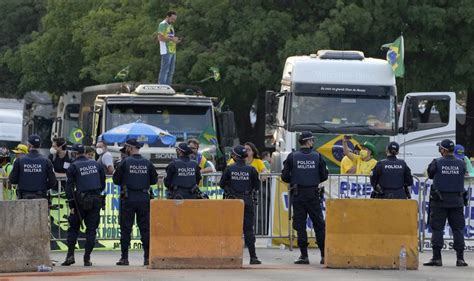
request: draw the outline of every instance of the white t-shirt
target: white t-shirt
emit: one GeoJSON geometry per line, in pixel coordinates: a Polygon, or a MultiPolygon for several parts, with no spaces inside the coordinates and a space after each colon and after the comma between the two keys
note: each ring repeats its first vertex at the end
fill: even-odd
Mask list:
{"type": "Polygon", "coordinates": [[[99,157],[98,162],[105,166],[106,167],[112,166],[113,168],[113,157],[111,153],[107,151],[106,151],[99,157]]]}

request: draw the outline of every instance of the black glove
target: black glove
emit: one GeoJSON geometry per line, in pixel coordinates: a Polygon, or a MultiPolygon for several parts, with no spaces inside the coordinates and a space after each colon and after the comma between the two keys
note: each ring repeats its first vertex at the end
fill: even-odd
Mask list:
{"type": "Polygon", "coordinates": [[[404,186],[404,189],[407,199],[411,199],[411,194],[409,189],[408,186],[404,186]]]}
{"type": "Polygon", "coordinates": [[[467,190],[462,193],[464,206],[468,206],[469,202],[469,193],[467,190]]]}
{"type": "Polygon", "coordinates": [[[74,200],[73,199],[69,199],[71,200],[68,200],[68,204],[70,209],[72,209],[76,207],[75,204],[74,200]]]}

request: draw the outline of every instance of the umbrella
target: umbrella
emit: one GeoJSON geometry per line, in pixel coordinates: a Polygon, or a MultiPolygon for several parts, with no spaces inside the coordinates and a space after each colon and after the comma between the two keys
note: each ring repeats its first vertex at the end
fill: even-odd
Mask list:
{"type": "Polygon", "coordinates": [[[176,136],[172,135],[168,132],[157,127],[143,123],[140,120],[135,122],[122,125],[111,129],[102,134],[102,140],[108,143],[125,143],[128,139],[132,138],[136,138],[138,142],[143,143],[155,143],[159,140],[166,145],[173,146],[176,142],[176,136]]]}

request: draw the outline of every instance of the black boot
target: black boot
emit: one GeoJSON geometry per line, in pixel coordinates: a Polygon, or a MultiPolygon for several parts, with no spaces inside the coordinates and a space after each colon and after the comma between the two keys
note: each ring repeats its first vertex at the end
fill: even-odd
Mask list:
{"type": "Polygon", "coordinates": [[[442,266],[442,260],[440,259],[436,259],[432,258],[434,259],[430,259],[430,261],[424,263],[423,265],[426,266],[442,266]]]}
{"type": "Polygon", "coordinates": [[[262,264],[262,262],[258,259],[259,258],[255,256],[250,258],[250,263],[251,265],[262,264]]]}
{"type": "Polygon", "coordinates": [[[129,262],[127,258],[121,258],[117,263],[116,261],[116,265],[121,266],[128,266],[129,264],[129,262]]]}
{"type": "Polygon", "coordinates": [[[74,255],[70,255],[68,254],[65,260],[61,265],[64,266],[69,266],[75,263],[75,260],[74,255]]]}
{"type": "Polygon", "coordinates": [[[84,266],[92,266],[92,262],[90,260],[90,256],[84,256],[84,266]]]}
{"type": "Polygon", "coordinates": [[[325,264],[325,257],[323,256],[321,256],[320,264],[323,265],[325,264]]]}
{"type": "Polygon", "coordinates": [[[294,264],[308,264],[310,263],[309,260],[308,256],[305,256],[301,255],[298,259],[294,261],[294,264]]]}
{"type": "Polygon", "coordinates": [[[457,251],[457,257],[456,266],[461,267],[468,266],[468,265],[464,260],[464,252],[462,251],[457,251]]]}

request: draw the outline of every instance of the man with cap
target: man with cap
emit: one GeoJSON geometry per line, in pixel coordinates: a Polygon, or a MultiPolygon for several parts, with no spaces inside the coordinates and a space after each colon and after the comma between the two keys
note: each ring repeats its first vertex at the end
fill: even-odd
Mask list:
{"type": "Polygon", "coordinates": [[[465,151],[464,146],[460,144],[456,144],[454,150],[454,155],[456,158],[461,160],[464,161],[464,162],[466,166],[466,176],[474,176],[474,169],[470,160],[466,155],[465,157],[465,151]]]}
{"type": "Polygon", "coordinates": [[[199,164],[195,161],[190,159],[190,155],[192,151],[187,143],[181,143],[177,146],[176,150],[178,158],[172,161],[166,168],[166,176],[164,179],[164,183],[169,193],[168,195],[170,199],[201,199],[201,193],[198,188],[198,184],[202,178],[201,176],[199,164]]]}
{"type": "Polygon", "coordinates": [[[86,237],[84,257],[84,266],[92,266],[90,256],[95,244],[96,233],[100,220],[100,210],[102,206],[102,200],[101,193],[106,189],[104,167],[95,161],[86,157],[86,153],[84,145],[80,144],[74,144],[72,148],[72,153],[75,154],[75,161],[70,164],[66,172],[67,180],[65,189],[70,211],[69,220],[69,225],[67,239],[68,252],[65,260],[61,265],[68,266],[75,263],[74,252],[81,224],[84,222],[86,229],[85,233],[86,237]]]}
{"type": "Polygon", "coordinates": [[[236,164],[227,167],[224,171],[219,184],[220,187],[225,190],[224,199],[242,199],[244,202],[244,214],[243,229],[245,244],[249,250],[250,258],[250,264],[261,264],[261,262],[256,255],[255,245],[254,224],[254,207],[252,193],[258,191],[260,187],[260,183],[257,170],[245,162],[245,158],[248,156],[244,146],[238,145],[232,149],[232,157],[236,164]]]}
{"type": "Polygon", "coordinates": [[[373,158],[376,153],[376,147],[370,141],[365,141],[361,146],[360,154],[357,155],[350,151],[349,147],[347,143],[352,137],[346,134],[343,139],[343,150],[344,154],[353,162],[356,169],[355,174],[366,175],[370,175],[371,171],[375,166],[378,161],[373,158]]]}
{"type": "Polygon", "coordinates": [[[56,187],[57,183],[57,180],[53,170],[53,166],[50,160],[41,155],[38,150],[40,146],[41,140],[38,135],[31,135],[28,139],[28,147],[29,153],[23,157],[16,160],[13,165],[13,168],[9,176],[10,183],[19,185],[17,186],[18,199],[36,199],[41,198],[48,199],[47,191],[52,188],[56,187]]]}
{"type": "Polygon", "coordinates": [[[12,150],[15,154],[15,159],[21,158],[27,154],[28,154],[28,149],[27,145],[23,144],[19,144],[12,150]]]}
{"type": "Polygon", "coordinates": [[[120,227],[121,235],[121,258],[115,265],[129,265],[128,252],[130,244],[132,228],[136,217],[137,222],[140,232],[142,244],[144,251],[144,264],[146,267],[149,263],[150,214],[151,185],[157,184],[158,178],[157,173],[153,164],[149,160],[142,157],[139,152],[142,145],[135,138],[131,138],[124,144],[126,156],[118,165],[113,175],[113,182],[117,185],[121,186],[120,227]]]}
{"type": "Polygon", "coordinates": [[[411,197],[409,187],[413,185],[413,179],[410,168],[407,165],[405,161],[397,158],[397,155],[399,151],[399,144],[396,142],[391,142],[387,145],[386,152],[387,158],[378,162],[373,170],[372,170],[370,178],[371,184],[375,191],[372,193],[371,198],[391,199],[410,199],[411,197]]]}
{"type": "Polygon", "coordinates": [[[456,250],[457,256],[456,266],[465,266],[469,265],[464,261],[464,230],[465,226],[464,211],[464,205],[466,205],[464,184],[465,166],[463,162],[453,156],[453,153],[455,145],[453,141],[446,139],[439,144],[439,151],[442,157],[435,159],[429,164],[427,172],[429,178],[434,180],[430,192],[430,220],[429,224],[432,230],[431,244],[432,242],[433,255],[432,259],[424,264],[426,266],[442,266],[441,250],[444,245],[443,236],[446,220],[447,219],[452,231],[454,240],[453,247],[456,250]]]}
{"type": "Polygon", "coordinates": [[[321,253],[321,259],[320,264],[324,264],[325,225],[324,219],[321,206],[322,194],[322,190],[317,186],[328,179],[328,172],[326,164],[321,155],[313,150],[314,138],[311,132],[302,132],[299,137],[300,151],[290,153],[284,163],[281,179],[285,182],[290,184],[290,201],[293,206],[293,228],[297,231],[298,239],[298,246],[302,255],[295,261],[295,264],[309,264],[306,226],[307,216],[309,215],[314,227],[316,235],[316,240],[321,253]]]}

